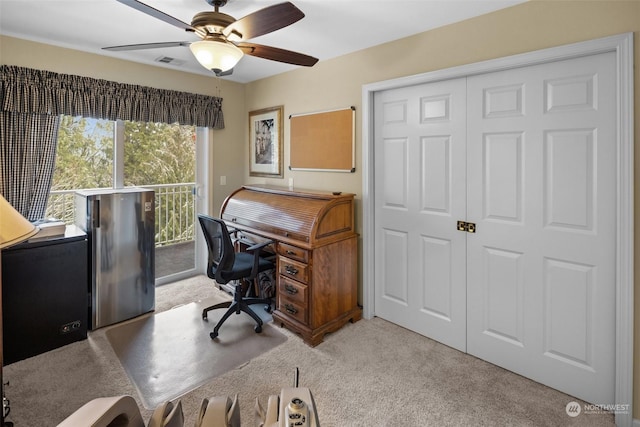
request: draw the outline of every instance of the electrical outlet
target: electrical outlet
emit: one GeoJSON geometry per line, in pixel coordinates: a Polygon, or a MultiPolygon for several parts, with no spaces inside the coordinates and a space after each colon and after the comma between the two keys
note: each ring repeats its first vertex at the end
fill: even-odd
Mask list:
{"type": "Polygon", "coordinates": [[[61,326],[60,329],[60,333],[62,334],[66,334],[74,331],[80,329],[81,325],[81,321],[79,320],[75,320],[77,321],[70,322],[61,326]]]}
{"type": "Polygon", "coordinates": [[[220,176],[220,184],[221,186],[225,186],[226,184],[226,176],[220,176]]]}

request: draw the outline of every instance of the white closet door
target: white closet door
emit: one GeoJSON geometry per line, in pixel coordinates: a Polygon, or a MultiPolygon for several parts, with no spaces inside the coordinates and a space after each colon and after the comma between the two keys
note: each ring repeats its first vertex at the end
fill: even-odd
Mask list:
{"type": "Polygon", "coordinates": [[[465,78],[436,83],[379,92],[375,97],[375,239],[375,307],[376,315],[466,352],[466,274],[465,233],[456,231],[456,220],[465,217],[465,189],[466,85],[465,78]]]}
{"type": "Polygon", "coordinates": [[[471,354],[592,403],[614,403],[615,359],[615,322],[616,150],[615,55],[610,53],[477,76],[468,78],[467,191],[467,221],[476,223],[476,234],[467,234],[467,350],[471,354]]]}

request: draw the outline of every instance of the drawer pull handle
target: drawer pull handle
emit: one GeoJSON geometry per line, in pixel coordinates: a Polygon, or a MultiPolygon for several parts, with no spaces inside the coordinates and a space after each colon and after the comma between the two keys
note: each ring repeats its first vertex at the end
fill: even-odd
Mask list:
{"type": "Polygon", "coordinates": [[[291,275],[297,275],[298,271],[295,267],[290,265],[286,265],[285,268],[286,273],[290,274],[291,275]]]}
{"type": "Polygon", "coordinates": [[[294,295],[298,293],[298,291],[294,286],[287,284],[286,283],[284,287],[286,292],[291,295],[294,295]]]}
{"type": "Polygon", "coordinates": [[[290,250],[286,250],[286,254],[289,255],[294,255],[297,253],[294,251],[290,250]]]}
{"type": "Polygon", "coordinates": [[[298,313],[298,311],[293,305],[289,304],[285,304],[284,307],[286,311],[290,314],[294,315],[298,313]]]}

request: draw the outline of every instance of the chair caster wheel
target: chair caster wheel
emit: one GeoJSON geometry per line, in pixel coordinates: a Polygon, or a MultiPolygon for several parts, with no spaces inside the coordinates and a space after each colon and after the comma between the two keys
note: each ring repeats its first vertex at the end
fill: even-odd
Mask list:
{"type": "Polygon", "coordinates": [[[264,308],[264,309],[267,313],[271,313],[272,311],[271,305],[266,305],[264,308]]]}
{"type": "Polygon", "coordinates": [[[215,339],[218,335],[218,333],[214,331],[215,332],[211,332],[210,335],[211,339],[215,339]]]}
{"type": "Polygon", "coordinates": [[[261,333],[262,331],[262,327],[261,325],[257,325],[256,327],[255,325],[254,331],[257,333],[261,333]]]}

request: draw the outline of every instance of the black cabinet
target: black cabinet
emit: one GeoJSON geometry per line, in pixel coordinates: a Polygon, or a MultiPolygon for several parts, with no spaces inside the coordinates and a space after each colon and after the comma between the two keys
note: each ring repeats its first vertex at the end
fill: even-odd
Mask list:
{"type": "Polygon", "coordinates": [[[86,338],[89,309],[88,302],[87,238],[85,233],[75,226],[69,226],[64,236],[31,240],[2,251],[2,305],[4,348],[4,364],[6,365],[86,338]]]}

